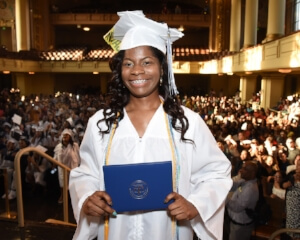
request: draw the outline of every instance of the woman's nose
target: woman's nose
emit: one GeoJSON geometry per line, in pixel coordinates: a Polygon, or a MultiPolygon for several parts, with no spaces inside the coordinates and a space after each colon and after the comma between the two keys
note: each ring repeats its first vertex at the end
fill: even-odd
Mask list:
{"type": "Polygon", "coordinates": [[[137,75],[142,74],[145,72],[143,68],[140,66],[134,66],[131,72],[133,75],[137,75]]]}

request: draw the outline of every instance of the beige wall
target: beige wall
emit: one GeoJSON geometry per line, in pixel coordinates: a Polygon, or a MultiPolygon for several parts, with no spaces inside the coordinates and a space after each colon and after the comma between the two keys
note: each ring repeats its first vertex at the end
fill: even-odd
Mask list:
{"type": "Polygon", "coordinates": [[[229,96],[233,96],[237,90],[238,88],[239,90],[240,77],[235,75],[231,76],[227,75],[217,76],[219,75],[211,75],[211,77],[210,88],[215,90],[217,94],[221,89],[223,90],[223,94],[229,96]]]}
{"type": "MultiPolygon", "coordinates": [[[[37,94],[43,93],[44,94],[53,94],[58,91],[63,92],[67,92],[78,93],[82,92],[97,93],[101,91],[105,93],[107,89],[100,89],[107,86],[107,81],[111,78],[111,73],[106,73],[97,75],[82,73],[76,73],[72,74],[66,73],[37,73],[33,75],[29,75],[28,73],[15,73],[13,79],[14,79],[12,87],[19,88],[24,95],[37,94]]],[[[191,74],[187,75],[183,74],[176,74],[175,77],[177,86],[181,93],[186,93],[192,95],[199,94],[204,95],[209,93],[211,89],[215,90],[217,94],[222,90],[224,95],[233,96],[239,87],[239,76],[229,76],[225,75],[221,76],[215,75],[205,75],[191,74]]]]}
{"type": "Polygon", "coordinates": [[[87,91],[91,93],[96,93],[100,92],[100,88],[101,92],[106,92],[106,89],[102,89],[101,88],[101,86],[105,86],[105,84],[101,84],[101,81],[107,81],[110,77],[111,75],[107,73],[95,75],[91,74],[93,73],[83,74],[78,73],[76,74],[65,74],[61,73],[61,74],[56,73],[55,76],[55,84],[54,90],[55,92],[59,91],[63,92],[64,91],[75,93],[81,92],[83,91],[87,91]]]}
{"type": "MultiPolygon", "coordinates": [[[[106,89],[100,89],[107,86],[106,82],[110,79],[111,75],[110,73],[106,73],[97,75],[82,73],[76,73],[72,74],[66,73],[37,73],[33,75],[29,75],[28,73],[14,73],[13,76],[12,87],[20,89],[22,95],[39,94],[41,93],[46,94],[53,94],[58,91],[65,91],[74,93],[81,92],[84,90],[97,93],[101,90],[106,93],[106,89]]],[[[205,75],[191,74],[187,75],[183,74],[175,74],[176,83],[178,88],[182,93],[193,94],[200,94],[204,95],[209,93],[211,89],[214,89],[217,94],[222,90],[224,95],[233,96],[240,85],[240,77],[236,75],[231,76],[225,75],[221,76],[215,75],[205,75]]],[[[300,92],[300,75],[287,75],[284,81],[284,86],[283,95],[285,96],[300,92]]]]}
{"type": "Polygon", "coordinates": [[[43,73],[37,73],[33,75],[31,75],[27,73],[15,73],[15,82],[16,86],[12,86],[20,89],[22,95],[39,94],[41,93],[46,94],[53,94],[54,90],[54,85],[53,76],[49,74],[43,73]]]}

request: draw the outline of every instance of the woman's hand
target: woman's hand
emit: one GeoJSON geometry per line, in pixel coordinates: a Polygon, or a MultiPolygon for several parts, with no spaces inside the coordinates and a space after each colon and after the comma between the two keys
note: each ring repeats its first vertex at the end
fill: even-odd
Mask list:
{"type": "Polygon", "coordinates": [[[169,214],[174,217],[175,217],[176,220],[190,220],[194,218],[199,214],[195,206],[178,193],[172,192],[165,198],[165,201],[166,203],[173,199],[175,201],[169,205],[168,208],[169,214]]]}
{"type": "Polygon", "coordinates": [[[97,216],[108,216],[114,213],[116,211],[110,206],[112,206],[112,202],[111,198],[106,192],[102,191],[97,191],[87,198],[83,204],[82,210],[86,215],[97,216]]]}

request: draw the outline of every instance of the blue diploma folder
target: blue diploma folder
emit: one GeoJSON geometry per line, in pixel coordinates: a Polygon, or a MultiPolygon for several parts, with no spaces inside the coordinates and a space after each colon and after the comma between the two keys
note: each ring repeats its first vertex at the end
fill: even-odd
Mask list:
{"type": "Polygon", "coordinates": [[[173,192],[172,183],[172,161],[165,161],[163,162],[143,163],[135,164],[113,165],[109,165],[103,166],[105,186],[106,192],[111,196],[113,204],[112,207],[118,212],[145,210],[160,210],[165,209],[172,201],[164,204],[164,199],[169,193],[173,192]]]}

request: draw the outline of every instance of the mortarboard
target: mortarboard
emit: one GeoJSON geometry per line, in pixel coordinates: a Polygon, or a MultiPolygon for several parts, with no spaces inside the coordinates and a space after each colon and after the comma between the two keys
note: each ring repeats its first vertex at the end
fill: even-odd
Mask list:
{"type": "Polygon", "coordinates": [[[67,134],[73,139],[71,140],[75,140],[72,138],[74,138],[74,134],[72,130],[67,128],[65,128],[61,134],[61,137],[66,134],[67,134]]]}
{"type": "Polygon", "coordinates": [[[74,125],[74,123],[72,118],[70,117],[67,119],[66,120],[70,125],[72,128],[74,125]]]}
{"type": "Polygon", "coordinates": [[[154,47],[158,49],[167,55],[168,61],[168,71],[169,69],[168,77],[170,90],[171,94],[177,94],[177,88],[176,88],[174,76],[172,68],[172,53],[171,44],[175,41],[183,36],[184,34],[178,30],[174,28],[169,28],[166,23],[160,23],[145,17],[142,11],[126,11],[117,13],[120,17],[120,18],[110,31],[104,36],[105,41],[116,51],[129,49],[134,48],[140,46],[150,46],[154,47]]]}

